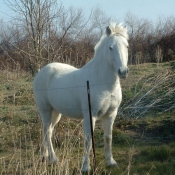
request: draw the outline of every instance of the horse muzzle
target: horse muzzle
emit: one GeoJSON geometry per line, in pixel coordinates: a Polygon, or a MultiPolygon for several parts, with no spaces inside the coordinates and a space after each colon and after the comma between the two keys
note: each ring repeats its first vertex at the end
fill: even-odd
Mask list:
{"type": "Polygon", "coordinates": [[[118,74],[120,78],[126,78],[128,75],[129,71],[128,67],[120,67],[119,71],[118,69],[118,74]]]}

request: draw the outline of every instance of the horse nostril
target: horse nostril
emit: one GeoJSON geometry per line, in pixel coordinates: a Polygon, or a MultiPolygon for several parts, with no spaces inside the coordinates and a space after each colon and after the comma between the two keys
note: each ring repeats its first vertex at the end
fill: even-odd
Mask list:
{"type": "Polygon", "coordinates": [[[122,69],[121,67],[118,71],[118,75],[121,77],[126,77],[128,75],[129,71],[129,69],[128,68],[122,69]]]}

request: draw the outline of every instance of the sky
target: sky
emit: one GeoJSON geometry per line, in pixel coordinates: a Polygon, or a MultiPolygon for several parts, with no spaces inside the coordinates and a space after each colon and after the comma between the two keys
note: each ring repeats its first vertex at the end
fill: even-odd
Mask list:
{"type": "Polygon", "coordinates": [[[172,15],[175,16],[175,0],[63,0],[63,5],[67,6],[72,5],[76,7],[80,7],[84,9],[86,15],[90,14],[91,9],[98,6],[105,12],[108,16],[118,20],[124,21],[125,15],[129,12],[133,14],[139,18],[144,18],[149,19],[154,21],[158,19],[158,18],[162,16],[167,17],[172,15]]]}
{"type": "MultiPolygon", "coordinates": [[[[76,8],[82,8],[83,12],[83,13],[87,18],[90,14],[92,9],[94,9],[98,6],[107,16],[120,22],[123,22],[127,13],[129,12],[134,15],[138,17],[139,19],[144,18],[154,21],[156,21],[158,18],[163,17],[175,16],[175,0],[59,0],[57,1],[62,2],[62,5],[66,8],[72,6],[76,8]]],[[[4,18],[3,19],[3,21],[7,21],[10,19],[10,15],[13,15],[11,10],[7,8],[6,3],[5,5],[5,0],[0,0],[1,1],[0,8],[0,19],[4,18]]]]}

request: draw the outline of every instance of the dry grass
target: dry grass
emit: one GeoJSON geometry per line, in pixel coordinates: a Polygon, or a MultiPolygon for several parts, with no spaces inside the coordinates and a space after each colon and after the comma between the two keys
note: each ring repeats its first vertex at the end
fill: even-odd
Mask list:
{"type": "Polygon", "coordinates": [[[136,74],[137,80],[135,80],[131,78],[132,83],[127,84],[126,80],[122,83],[125,88],[124,87],[123,94],[124,98],[123,102],[119,111],[119,113],[122,117],[129,118],[139,118],[148,115],[149,111],[154,112],[159,114],[174,110],[175,108],[175,63],[171,61],[170,65],[172,66],[167,67],[167,64],[162,64],[162,66],[158,68],[154,68],[153,70],[154,65],[154,63],[152,68],[150,64],[143,65],[136,69],[131,70],[133,74],[140,72],[137,76],[136,74]]]}
{"type": "MultiPolygon", "coordinates": [[[[100,124],[97,124],[97,128],[95,131],[95,142],[97,162],[96,172],[103,175],[108,174],[136,175],[143,174],[163,175],[167,174],[171,175],[175,174],[175,163],[174,159],[175,153],[175,147],[173,138],[168,144],[158,145],[154,140],[146,141],[134,139],[129,134],[124,131],[129,124],[137,133],[141,127],[145,127],[145,131],[154,132],[156,129],[169,136],[173,130],[174,124],[170,127],[169,123],[174,122],[174,99],[174,62],[156,66],[150,64],[140,65],[140,67],[136,67],[131,66],[131,71],[129,79],[122,82],[124,100],[119,113],[127,118],[132,118],[132,120],[124,120],[122,124],[116,120],[113,133],[114,133],[113,146],[114,157],[119,164],[120,169],[106,167],[103,152],[103,145],[102,132],[100,129],[100,124]],[[168,114],[170,121],[166,127],[163,124],[168,114]],[[133,121],[133,118],[138,118],[144,116],[145,118],[144,122],[142,119],[133,121]],[[160,120],[154,118],[162,113],[160,120]],[[160,151],[162,154],[160,159],[159,155],[160,151]],[[147,120],[146,116],[151,116],[147,120]],[[148,124],[144,125],[145,121],[148,124]]],[[[2,71],[0,78],[1,83],[0,88],[1,101],[0,102],[0,174],[4,175],[9,174],[17,175],[22,174],[30,175],[41,174],[49,175],[53,174],[60,175],[65,175],[81,174],[81,166],[83,151],[83,132],[81,122],[67,119],[62,119],[55,129],[53,138],[54,146],[57,155],[60,159],[59,165],[52,165],[47,162],[42,163],[40,158],[41,136],[41,129],[42,125],[35,106],[32,90],[32,77],[26,73],[11,73],[7,71],[2,71]]]]}

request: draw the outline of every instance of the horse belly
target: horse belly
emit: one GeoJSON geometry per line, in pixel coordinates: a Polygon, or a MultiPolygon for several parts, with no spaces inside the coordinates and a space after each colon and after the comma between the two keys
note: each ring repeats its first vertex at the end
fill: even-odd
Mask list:
{"type": "Polygon", "coordinates": [[[58,112],[65,116],[72,118],[83,118],[81,106],[78,99],[77,91],[75,90],[67,89],[63,89],[59,88],[55,90],[51,90],[48,94],[49,101],[52,107],[58,112]]]}

